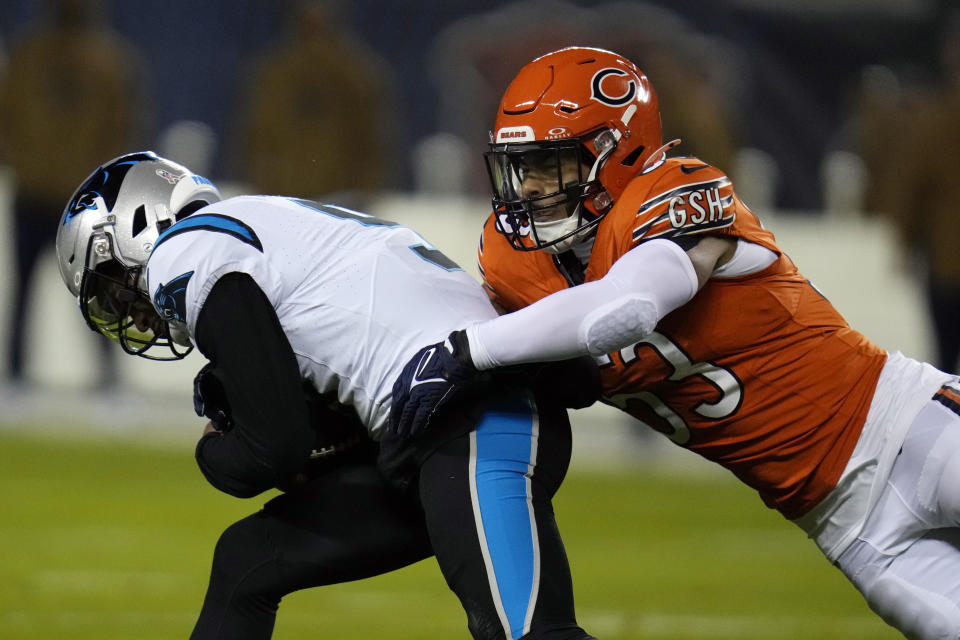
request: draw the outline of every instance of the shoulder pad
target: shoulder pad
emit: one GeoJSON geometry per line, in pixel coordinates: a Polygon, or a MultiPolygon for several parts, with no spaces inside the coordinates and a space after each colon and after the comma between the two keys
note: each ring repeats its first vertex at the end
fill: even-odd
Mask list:
{"type": "Polygon", "coordinates": [[[735,211],[732,182],[722,171],[698,159],[690,157],[670,158],[648,173],[639,175],[624,194],[633,201],[628,204],[635,217],[632,236],[633,242],[661,237],[669,238],[706,232],[731,226],[735,219],[735,211]]]}

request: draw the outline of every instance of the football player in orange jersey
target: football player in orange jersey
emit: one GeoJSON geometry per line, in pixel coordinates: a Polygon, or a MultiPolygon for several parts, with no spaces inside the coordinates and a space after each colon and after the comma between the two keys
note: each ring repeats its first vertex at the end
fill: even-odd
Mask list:
{"type": "Polygon", "coordinates": [[[960,638],[960,430],[960,386],[956,377],[896,352],[885,352],[852,328],[798,270],[735,192],[727,175],[697,158],[665,155],[677,140],[663,145],[656,94],[647,77],[633,63],[609,51],[577,47],[552,52],[527,64],[510,84],[500,105],[487,159],[495,208],[485,226],[480,248],[481,270],[490,296],[504,315],[455,331],[445,342],[423,348],[394,386],[393,430],[401,436],[416,436],[458,391],[494,367],[593,355],[600,364],[604,402],[615,405],[682,445],[723,466],[759,493],[764,502],[801,527],[860,590],[873,610],[910,638],[960,638]]]}

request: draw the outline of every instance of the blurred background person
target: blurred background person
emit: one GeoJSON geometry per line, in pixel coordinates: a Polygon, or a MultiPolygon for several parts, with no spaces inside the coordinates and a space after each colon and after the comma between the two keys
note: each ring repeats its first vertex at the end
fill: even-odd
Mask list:
{"type": "Polygon", "coordinates": [[[954,9],[941,20],[940,76],[934,84],[905,90],[911,92],[894,103],[899,107],[893,114],[878,108],[871,112],[887,126],[875,127],[874,135],[865,137],[868,163],[876,173],[874,197],[869,204],[890,218],[910,259],[923,275],[928,308],[934,331],[936,354],[935,364],[943,370],[955,370],[960,356],[960,254],[955,243],[960,236],[960,181],[957,177],[960,173],[960,10],[954,9]],[[879,144],[884,147],[883,152],[868,153],[879,144]]]}
{"type": "Polygon", "coordinates": [[[287,0],[283,39],[253,63],[239,119],[239,178],[263,194],[281,193],[307,198],[328,197],[359,206],[368,194],[391,184],[391,159],[396,145],[389,143],[400,123],[392,118],[397,102],[389,85],[391,78],[386,64],[342,22],[337,3],[314,0],[287,0]]]}
{"type": "MultiPolygon", "coordinates": [[[[14,255],[11,294],[12,321],[8,341],[8,381],[14,388],[24,384],[29,327],[27,315],[31,280],[39,257],[52,247],[60,214],[77,184],[93,166],[128,149],[142,135],[144,120],[140,68],[135,50],[105,24],[100,0],[51,0],[45,4],[38,23],[24,32],[11,46],[5,77],[0,85],[0,155],[13,174],[12,247],[14,255]]],[[[106,340],[97,340],[103,350],[100,387],[116,384],[116,369],[106,340]]]]}

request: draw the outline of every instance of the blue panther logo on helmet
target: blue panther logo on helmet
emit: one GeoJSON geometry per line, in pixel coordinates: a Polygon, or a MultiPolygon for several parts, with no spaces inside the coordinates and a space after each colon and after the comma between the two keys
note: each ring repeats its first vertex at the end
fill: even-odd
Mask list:
{"type": "Polygon", "coordinates": [[[75,216],[87,210],[94,210],[98,207],[97,198],[103,199],[109,213],[113,208],[119,196],[120,188],[127,173],[137,163],[146,160],[158,160],[157,156],[150,152],[127,154],[112,164],[102,167],[92,175],[88,179],[77,192],[77,194],[67,206],[66,213],[63,220],[64,225],[75,216]]]}

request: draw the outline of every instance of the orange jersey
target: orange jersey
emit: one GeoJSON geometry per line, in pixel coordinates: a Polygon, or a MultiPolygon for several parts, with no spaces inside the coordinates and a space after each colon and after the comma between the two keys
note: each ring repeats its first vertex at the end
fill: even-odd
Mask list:
{"type": "MultiPolygon", "coordinates": [[[[675,158],[634,179],[599,226],[584,281],[601,279],[620,256],[645,240],[707,234],[742,239],[772,250],[778,258],[762,271],[743,276],[710,278],[692,300],[660,320],[655,331],[637,343],[601,358],[604,401],[625,411],[682,445],[722,465],[759,492],[765,503],[791,520],[804,514],[835,486],[859,438],[886,354],[847,324],[833,306],[803,277],[750,210],[738,199],[727,176],[693,158],[675,158]]],[[[481,273],[493,302],[506,311],[516,310],[570,285],[549,253],[515,251],[495,229],[492,216],[485,225],[480,252],[481,273]]]]}

